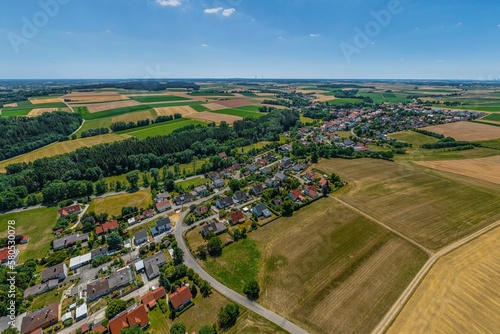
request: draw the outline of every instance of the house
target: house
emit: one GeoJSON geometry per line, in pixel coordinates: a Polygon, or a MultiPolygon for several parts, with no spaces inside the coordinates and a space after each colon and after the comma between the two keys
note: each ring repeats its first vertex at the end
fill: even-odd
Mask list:
{"type": "Polygon", "coordinates": [[[183,194],[174,198],[174,204],[179,206],[187,203],[191,202],[192,198],[191,199],[191,195],[187,194],[183,194]]]}
{"type": "Polygon", "coordinates": [[[141,305],[132,310],[123,312],[114,318],[110,321],[108,326],[111,334],[120,334],[123,329],[137,325],[141,330],[145,330],[149,326],[150,322],[145,305],[141,305]]]}
{"type": "Polygon", "coordinates": [[[69,268],[72,270],[74,270],[86,265],[90,263],[91,261],[91,254],[90,252],[83,255],[77,256],[70,259],[70,264],[69,268]]]}
{"type": "Polygon", "coordinates": [[[278,152],[281,153],[287,153],[292,151],[291,147],[288,145],[282,145],[282,146],[278,148],[278,152]]]}
{"type": "Polygon", "coordinates": [[[238,203],[246,201],[248,196],[247,197],[247,193],[244,191],[238,191],[233,195],[233,199],[235,203],[238,203]]]}
{"type": "Polygon", "coordinates": [[[170,304],[174,310],[179,311],[181,310],[191,303],[192,297],[192,295],[188,286],[184,286],[180,288],[175,292],[169,295],[170,304]]]}
{"type": "Polygon", "coordinates": [[[307,164],[298,164],[294,166],[293,169],[296,172],[300,172],[304,170],[308,167],[307,164]]]}
{"type": "MultiPolygon", "coordinates": [[[[143,215],[147,218],[151,218],[155,215],[155,211],[153,209],[149,209],[145,211],[144,210],[143,215]]],[[[170,198],[170,195],[169,196],[170,198]]]]}
{"type": "Polygon", "coordinates": [[[164,253],[160,251],[160,252],[156,253],[153,255],[143,260],[143,264],[146,275],[149,280],[151,280],[159,276],[160,272],[159,268],[165,264],[167,263],[166,258],[164,253]]]}
{"type": "Polygon", "coordinates": [[[266,175],[272,172],[271,168],[269,167],[265,167],[261,169],[260,172],[261,175],[266,175]]]}
{"type": "Polygon", "coordinates": [[[32,313],[27,314],[22,320],[21,329],[20,334],[28,334],[35,333],[36,330],[46,328],[58,322],[59,320],[59,301],[52,304],[43,308],[32,313]]]}
{"type": "Polygon", "coordinates": [[[96,235],[101,235],[118,229],[119,227],[118,221],[116,220],[112,220],[114,221],[106,222],[100,226],[97,227],[95,231],[96,235]]]}
{"type": "Polygon", "coordinates": [[[156,226],[152,228],[150,228],[150,230],[153,236],[161,235],[162,234],[170,230],[171,230],[171,223],[169,217],[163,217],[156,222],[156,226]]]}
{"type": "Polygon", "coordinates": [[[108,255],[108,246],[104,246],[91,250],[91,257],[92,259],[97,258],[108,255]]]}
{"type": "Polygon", "coordinates": [[[227,158],[228,158],[226,153],[224,152],[222,152],[217,155],[223,159],[223,160],[227,160],[227,158]]]}
{"type": "Polygon", "coordinates": [[[162,192],[164,193],[157,194],[156,199],[155,197],[155,202],[161,202],[172,199],[171,198],[171,196],[169,192],[162,192]]]}
{"type": "Polygon", "coordinates": [[[317,181],[316,180],[316,175],[313,171],[309,171],[305,173],[305,178],[310,181],[313,182],[317,181]]]}
{"type": "Polygon", "coordinates": [[[248,171],[253,172],[254,172],[258,169],[257,166],[249,164],[248,163],[245,167],[248,171]]]}
{"type": "Polygon", "coordinates": [[[87,292],[86,297],[88,302],[90,302],[94,300],[110,293],[111,291],[107,278],[102,278],[95,281],[91,282],[87,284],[87,292]]]}
{"type": "Polygon", "coordinates": [[[302,191],[301,193],[300,189],[294,189],[296,190],[291,190],[289,193],[290,198],[295,202],[301,202],[306,199],[302,196],[302,191]]]}
{"type": "Polygon", "coordinates": [[[53,279],[57,279],[59,281],[64,281],[66,278],[68,274],[68,269],[65,263],[61,263],[54,266],[44,269],[41,274],[42,282],[43,283],[53,279]]]}
{"type": "Polygon", "coordinates": [[[265,182],[266,187],[269,188],[274,188],[279,186],[280,184],[281,183],[277,180],[273,178],[267,178],[265,182]]]}
{"type": "Polygon", "coordinates": [[[232,165],[233,170],[237,170],[241,169],[241,165],[238,163],[236,163],[232,165]]]}
{"type": "Polygon", "coordinates": [[[137,247],[138,246],[147,242],[148,242],[148,235],[146,231],[144,229],[143,231],[137,232],[134,236],[134,243],[137,247]]]}
{"type": "Polygon", "coordinates": [[[92,328],[92,332],[98,332],[102,334],[103,333],[107,333],[108,329],[105,327],[100,323],[98,324],[93,326],[92,328]]]}
{"type": "Polygon", "coordinates": [[[322,178],[319,182],[320,187],[322,187],[328,184],[328,180],[327,180],[324,178],[322,178]]]}
{"type": "Polygon", "coordinates": [[[253,208],[252,207],[252,212],[256,214],[259,218],[261,217],[268,218],[272,216],[272,214],[270,210],[268,209],[266,205],[262,203],[257,205],[253,208]]]}
{"type": "Polygon", "coordinates": [[[222,179],[224,178],[224,174],[213,171],[208,173],[208,177],[213,181],[217,180],[218,179],[222,179]]]}
{"type": "Polygon", "coordinates": [[[134,217],[132,217],[128,219],[127,222],[129,226],[130,226],[136,223],[136,218],[134,217]]]}
{"type": "Polygon", "coordinates": [[[206,185],[201,185],[203,186],[199,186],[195,188],[194,187],[194,192],[199,196],[204,196],[208,195],[208,190],[206,185]]]}
{"type": "Polygon", "coordinates": [[[165,200],[165,201],[158,202],[155,204],[156,210],[160,213],[165,212],[171,209],[171,205],[169,200],[165,200]]]}
{"type": "Polygon", "coordinates": [[[60,229],[57,229],[52,233],[57,236],[61,234],[64,230],[63,228],[58,228],[60,229]]]}
{"type": "Polygon", "coordinates": [[[211,232],[215,234],[216,235],[223,233],[228,230],[224,223],[210,223],[202,227],[201,234],[205,237],[211,232]]]}
{"type": "Polygon", "coordinates": [[[23,236],[20,242],[20,244],[25,244],[29,242],[29,237],[27,236],[23,236]]]}
{"type": "Polygon", "coordinates": [[[27,288],[24,292],[23,298],[25,299],[31,296],[35,296],[57,288],[59,283],[58,279],[53,279],[41,284],[40,284],[27,288]]]}
{"type": "Polygon", "coordinates": [[[82,320],[87,317],[88,310],[86,302],[77,307],[75,311],[75,321],[77,322],[82,320]]]}
{"type": "Polygon", "coordinates": [[[216,200],[216,205],[218,209],[224,209],[234,204],[233,199],[232,197],[229,196],[216,200]]]}
{"type": "Polygon", "coordinates": [[[264,166],[268,164],[266,163],[268,163],[266,158],[260,158],[262,159],[258,159],[257,162],[259,164],[263,167],[264,166]]]}
{"type": "Polygon", "coordinates": [[[254,186],[251,191],[253,195],[257,196],[261,195],[264,191],[265,189],[262,184],[260,184],[255,186],[254,186]]]}
{"type": "Polygon", "coordinates": [[[213,187],[217,188],[221,188],[224,187],[225,184],[224,179],[217,179],[212,182],[213,187]]]}
{"type": "Polygon", "coordinates": [[[207,213],[208,212],[208,208],[204,205],[202,205],[198,207],[195,210],[195,214],[199,216],[201,216],[207,213]]]}
{"type": "Polygon", "coordinates": [[[277,172],[275,176],[275,180],[279,181],[281,183],[287,180],[287,176],[283,173],[281,172],[277,172]]]}
{"type": "Polygon", "coordinates": [[[107,277],[107,279],[109,286],[110,291],[113,291],[124,286],[131,284],[133,280],[133,276],[130,267],[125,267],[119,270],[118,270],[107,277]]]}
{"type": "Polygon", "coordinates": [[[286,170],[292,167],[294,163],[292,159],[289,157],[283,157],[282,161],[281,159],[280,168],[286,170]]]}
{"type": "Polygon", "coordinates": [[[240,224],[245,222],[245,218],[242,211],[240,210],[236,211],[234,211],[230,213],[230,218],[229,223],[233,226],[237,224],[240,224]]]}
{"type": "Polygon", "coordinates": [[[278,198],[273,199],[272,204],[278,207],[279,207],[283,205],[283,201],[282,198],[276,197],[278,198]]]}
{"type": "Polygon", "coordinates": [[[150,292],[141,297],[141,301],[143,305],[144,305],[150,309],[152,309],[156,306],[156,302],[161,299],[166,297],[166,292],[164,288],[160,287],[150,292]]]}
{"type": "Polygon", "coordinates": [[[309,185],[311,186],[307,186],[305,190],[305,194],[313,198],[314,198],[318,197],[318,194],[316,185],[309,185]]]}
{"type": "Polygon", "coordinates": [[[53,240],[53,251],[69,247],[74,245],[79,241],[88,241],[89,237],[88,234],[71,234],[73,235],[68,235],[58,239],[53,240]]]}
{"type": "Polygon", "coordinates": [[[81,212],[81,208],[79,204],[75,204],[73,205],[61,208],[59,211],[60,215],[63,217],[65,217],[74,214],[80,214],[81,212]]]}
{"type": "Polygon", "coordinates": [[[17,264],[18,257],[19,253],[19,250],[14,246],[13,250],[9,250],[9,248],[5,248],[1,250],[0,251],[0,264],[9,264],[7,265],[13,264],[17,264]]]}

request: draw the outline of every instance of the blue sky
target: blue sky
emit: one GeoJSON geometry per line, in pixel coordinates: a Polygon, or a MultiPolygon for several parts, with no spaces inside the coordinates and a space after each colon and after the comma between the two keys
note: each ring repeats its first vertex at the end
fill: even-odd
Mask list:
{"type": "Polygon", "coordinates": [[[252,78],[256,76],[267,78],[405,78],[428,79],[500,79],[500,2],[496,0],[260,0],[225,0],[221,1],[179,0],[1,0],[0,5],[0,78],[252,78]]]}

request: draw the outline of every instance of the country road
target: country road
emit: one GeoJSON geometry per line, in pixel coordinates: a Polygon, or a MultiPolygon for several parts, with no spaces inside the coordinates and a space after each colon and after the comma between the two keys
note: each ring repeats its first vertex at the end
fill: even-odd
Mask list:
{"type": "Polygon", "coordinates": [[[212,287],[227,298],[241,305],[274,323],[293,334],[303,334],[307,332],[301,328],[284,318],[241,295],[219,282],[203,269],[191,253],[184,238],[184,233],[190,228],[183,225],[184,220],[189,211],[185,211],[178,219],[174,232],[178,245],[184,252],[184,261],[185,265],[191,268],[203,279],[209,282],[212,287]]]}

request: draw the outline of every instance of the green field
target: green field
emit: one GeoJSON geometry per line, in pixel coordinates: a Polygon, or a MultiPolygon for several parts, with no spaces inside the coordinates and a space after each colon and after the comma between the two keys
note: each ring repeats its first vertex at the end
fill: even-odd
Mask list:
{"type": "Polygon", "coordinates": [[[8,108],[3,108],[1,112],[1,116],[4,117],[23,116],[27,115],[32,109],[26,109],[8,108]]]}
{"type": "Polygon", "coordinates": [[[487,116],[481,119],[485,120],[496,121],[500,122],[500,114],[491,114],[487,116]]]}
{"type": "Polygon", "coordinates": [[[28,244],[17,246],[20,250],[20,262],[22,263],[30,259],[39,259],[45,257],[50,248],[50,243],[53,239],[52,229],[58,217],[57,207],[52,207],[46,208],[22,211],[18,213],[10,213],[0,215],[0,219],[2,223],[0,227],[0,237],[7,237],[7,221],[12,220],[16,220],[16,234],[25,235],[30,238],[28,244]]]}
{"type": "Polygon", "coordinates": [[[189,100],[188,98],[170,95],[159,95],[157,96],[128,96],[132,99],[138,102],[145,103],[163,102],[174,101],[180,101],[189,100]]]}
{"type": "Polygon", "coordinates": [[[181,186],[185,189],[191,189],[205,184],[210,183],[210,180],[206,178],[202,177],[197,177],[199,178],[196,178],[175,183],[179,186],[181,186]]]}
{"type": "Polygon", "coordinates": [[[340,197],[341,199],[361,211],[368,214],[430,249],[437,250],[499,219],[500,215],[497,204],[500,200],[500,186],[492,184],[485,184],[462,176],[429,170],[413,164],[407,163],[365,159],[350,160],[333,159],[321,161],[318,165],[319,169],[328,173],[334,172],[350,184],[351,189],[340,197]]]}
{"type": "Polygon", "coordinates": [[[199,92],[194,92],[189,94],[189,95],[194,96],[199,96],[216,97],[220,96],[223,97],[227,97],[234,96],[233,94],[229,93],[214,93],[210,92],[198,91],[199,92]]]}
{"type": "Polygon", "coordinates": [[[86,120],[91,120],[115,116],[128,113],[145,110],[152,109],[152,107],[148,105],[140,105],[136,106],[133,106],[113,109],[95,113],[90,113],[86,107],[79,107],[73,108],[75,112],[79,114],[86,120]]]}
{"type": "Polygon", "coordinates": [[[496,103],[492,104],[478,104],[464,105],[456,106],[436,105],[439,107],[447,109],[471,110],[483,111],[488,112],[500,112],[500,104],[496,103]]]}
{"type": "Polygon", "coordinates": [[[99,214],[104,212],[108,213],[110,217],[115,216],[121,216],[121,210],[123,207],[134,206],[140,209],[144,209],[148,207],[152,202],[151,193],[149,189],[145,189],[137,192],[119,194],[106,197],[95,198],[91,202],[88,212],[94,211],[99,214]]]}
{"type": "Polygon", "coordinates": [[[136,137],[140,139],[144,139],[148,137],[160,136],[170,134],[175,130],[189,125],[205,125],[206,123],[194,120],[184,119],[183,118],[166,122],[155,124],[149,126],[121,131],[120,134],[127,134],[136,137]]]}
{"type": "Polygon", "coordinates": [[[362,101],[362,99],[348,98],[339,98],[337,99],[336,99],[328,101],[328,104],[335,105],[344,105],[350,103],[354,104],[355,103],[361,103],[362,101]]]}
{"type": "Polygon", "coordinates": [[[223,109],[214,111],[210,111],[214,113],[223,114],[237,116],[244,118],[250,117],[253,118],[258,118],[264,116],[264,114],[255,112],[247,111],[239,109],[233,109],[227,108],[229,109],[223,109]]]}
{"type": "Polygon", "coordinates": [[[243,106],[235,108],[233,109],[236,109],[246,111],[255,112],[259,112],[259,108],[262,106],[256,105],[249,105],[247,106],[243,106]]]}
{"type": "Polygon", "coordinates": [[[191,105],[191,106],[195,111],[200,112],[210,111],[210,109],[201,104],[197,105],[191,105]]]}

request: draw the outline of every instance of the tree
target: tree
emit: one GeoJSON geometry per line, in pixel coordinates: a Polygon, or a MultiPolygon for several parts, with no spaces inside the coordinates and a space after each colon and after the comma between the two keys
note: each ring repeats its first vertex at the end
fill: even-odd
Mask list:
{"type": "Polygon", "coordinates": [[[126,174],[126,178],[130,185],[131,190],[132,189],[136,189],[138,187],[139,175],[140,172],[138,170],[135,170],[131,171],[126,174]]]}
{"type": "Polygon", "coordinates": [[[185,334],[186,332],[186,327],[184,323],[180,322],[178,322],[173,325],[170,330],[170,334],[185,334]]]}
{"type": "Polygon", "coordinates": [[[175,265],[181,264],[183,262],[183,258],[184,254],[182,250],[178,247],[174,247],[173,250],[173,260],[175,265]]]}
{"type": "Polygon", "coordinates": [[[122,243],[122,238],[118,233],[114,232],[107,237],[107,242],[109,246],[110,249],[115,250],[119,249],[122,243]]]}
{"type": "Polygon", "coordinates": [[[158,182],[159,178],[159,169],[157,168],[151,168],[150,171],[151,176],[154,180],[154,181],[158,182]]]}
{"type": "Polygon", "coordinates": [[[239,307],[238,305],[233,303],[234,304],[229,304],[223,308],[221,308],[218,314],[218,323],[220,328],[224,330],[229,328],[233,326],[235,324],[238,317],[240,313],[239,312],[239,307]]]}
{"type": "Polygon", "coordinates": [[[196,253],[198,257],[202,260],[206,260],[208,254],[207,251],[207,247],[205,245],[201,245],[197,247],[196,253]]]}
{"type": "Polygon", "coordinates": [[[212,289],[211,285],[207,280],[206,282],[205,280],[201,282],[200,287],[200,291],[203,297],[208,297],[211,293],[212,289]]]}
{"type": "Polygon", "coordinates": [[[127,306],[127,304],[124,300],[118,299],[114,299],[109,302],[105,312],[106,318],[111,319],[120,313],[126,310],[127,306]]]}
{"type": "Polygon", "coordinates": [[[150,186],[150,181],[149,177],[145,172],[142,177],[142,182],[143,187],[147,187],[146,188],[150,186]]]}
{"type": "Polygon", "coordinates": [[[286,216],[290,216],[293,214],[294,208],[294,203],[288,198],[287,198],[283,201],[282,210],[282,215],[286,217],[286,216]]]}
{"type": "Polygon", "coordinates": [[[219,236],[214,236],[208,241],[207,246],[208,253],[212,256],[216,257],[217,256],[221,256],[222,254],[222,241],[219,236]]]}
{"type": "MultiPolygon", "coordinates": [[[[1,333],[4,334],[19,334],[19,330],[17,328],[13,327],[6,329],[1,333]]],[[[209,333],[208,331],[207,333],[209,333]]],[[[201,334],[201,331],[200,332],[201,334]]]]}
{"type": "Polygon", "coordinates": [[[143,332],[139,326],[139,325],[136,324],[136,325],[129,327],[123,328],[120,332],[120,334],[139,334],[143,333],[143,332]]]}
{"type": "Polygon", "coordinates": [[[317,153],[318,152],[314,151],[311,157],[311,161],[312,163],[316,163],[318,162],[318,158],[319,158],[317,153]]]}
{"type": "Polygon", "coordinates": [[[108,190],[108,188],[105,180],[104,179],[100,179],[100,180],[96,182],[95,187],[95,193],[99,195],[99,194],[103,194],[107,192],[108,190]]]}
{"type": "Polygon", "coordinates": [[[160,286],[164,287],[166,291],[170,291],[171,287],[170,281],[169,280],[165,272],[163,271],[160,272],[159,282],[160,286]]]}
{"type": "Polygon", "coordinates": [[[236,192],[240,190],[241,188],[240,182],[236,179],[231,179],[228,184],[229,188],[234,192],[236,192]]]}
{"type": "Polygon", "coordinates": [[[197,286],[194,284],[193,283],[190,287],[190,291],[194,299],[195,298],[196,298],[198,291],[197,286]]]}
{"type": "Polygon", "coordinates": [[[256,280],[252,279],[252,280],[246,283],[243,291],[250,300],[257,300],[259,296],[260,290],[260,288],[258,283],[256,280]]]}
{"type": "Polygon", "coordinates": [[[198,333],[199,334],[216,334],[216,332],[213,326],[207,325],[205,325],[201,327],[198,333]]]}
{"type": "Polygon", "coordinates": [[[241,230],[239,228],[235,228],[234,230],[233,228],[233,240],[236,242],[243,238],[241,230]]]}

